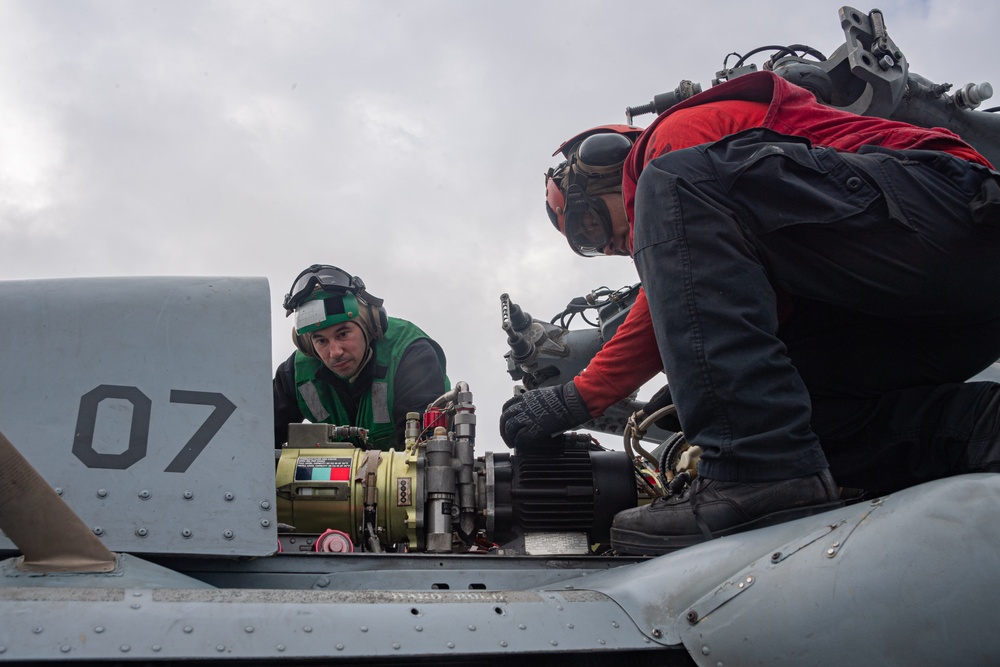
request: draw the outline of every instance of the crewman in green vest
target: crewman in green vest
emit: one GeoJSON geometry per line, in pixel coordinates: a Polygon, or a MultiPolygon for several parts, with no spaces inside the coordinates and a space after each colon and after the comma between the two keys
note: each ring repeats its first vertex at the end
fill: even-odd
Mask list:
{"type": "Polygon", "coordinates": [[[451,387],[446,374],[446,359],[442,348],[417,326],[405,320],[387,316],[382,300],[368,293],[362,279],[332,265],[312,265],[298,275],[283,302],[286,314],[294,317],[293,337],[297,350],[278,367],[274,378],[275,446],[279,447],[287,441],[288,425],[304,421],[361,427],[368,430],[368,446],[384,450],[403,448],[406,412],[424,412],[428,405],[451,387]]]}

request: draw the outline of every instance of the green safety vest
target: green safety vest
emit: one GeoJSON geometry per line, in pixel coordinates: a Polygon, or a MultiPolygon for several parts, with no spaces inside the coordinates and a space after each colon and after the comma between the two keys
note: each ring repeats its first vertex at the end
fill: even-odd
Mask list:
{"type": "MultiPolygon", "coordinates": [[[[389,450],[395,447],[397,440],[392,419],[393,409],[393,383],[398,365],[409,345],[417,340],[426,339],[432,344],[438,356],[442,371],[445,372],[445,356],[440,346],[415,325],[405,320],[389,317],[385,336],[374,343],[374,376],[370,390],[361,398],[356,415],[349,415],[345,406],[330,383],[316,379],[315,375],[323,365],[319,359],[308,356],[297,350],[295,354],[295,373],[298,405],[304,417],[311,422],[356,426],[368,429],[368,445],[374,449],[389,450]]],[[[445,374],[445,390],[450,390],[450,382],[445,374]]]]}

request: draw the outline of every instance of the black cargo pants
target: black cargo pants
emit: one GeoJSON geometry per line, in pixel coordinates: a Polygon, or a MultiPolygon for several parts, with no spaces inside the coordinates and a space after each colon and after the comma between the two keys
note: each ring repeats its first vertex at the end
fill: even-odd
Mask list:
{"type": "Polygon", "coordinates": [[[939,152],[874,150],[854,155],[813,148],[804,140],[756,128],[714,143],[669,153],[647,163],[637,185],[633,254],[648,300],[661,356],[686,437],[704,449],[700,472],[708,478],[732,481],[766,481],[811,474],[829,466],[840,484],[884,491],[960,472],[969,439],[996,437],[997,386],[990,383],[961,384],[1000,356],[1000,189],[995,172],[939,152]],[[777,293],[791,297],[792,312],[778,321],[777,293]]]}

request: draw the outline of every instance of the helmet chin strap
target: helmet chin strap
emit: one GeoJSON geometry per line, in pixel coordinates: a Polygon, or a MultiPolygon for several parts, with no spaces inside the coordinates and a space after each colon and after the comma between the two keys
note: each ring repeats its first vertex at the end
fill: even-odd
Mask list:
{"type": "Polygon", "coordinates": [[[346,379],[349,384],[353,384],[360,375],[363,370],[371,360],[373,356],[373,348],[369,345],[366,349],[365,355],[362,361],[359,365],[356,372],[350,377],[346,379]]]}

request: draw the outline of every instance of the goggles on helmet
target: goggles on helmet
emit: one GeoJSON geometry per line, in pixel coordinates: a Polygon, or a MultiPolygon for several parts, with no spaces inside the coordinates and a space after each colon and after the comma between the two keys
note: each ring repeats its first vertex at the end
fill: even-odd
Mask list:
{"type": "Polygon", "coordinates": [[[364,282],[357,276],[352,276],[338,267],[330,265],[312,265],[300,273],[293,282],[292,286],[284,298],[283,305],[286,311],[286,317],[307,301],[317,289],[330,294],[343,296],[349,293],[362,298],[367,303],[377,308],[382,305],[382,300],[367,293],[364,282]]]}
{"type": "Polygon", "coordinates": [[[582,256],[600,256],[611,240],[613,232],[611,217],[604,201],[595,195],[620,191],[623,165],[633,143],[632,138],[640,133],[637,128],[629,128],[628,136],[619,129],[600,128],[598,133],[587,136],[574,147],[564,148],[567,160],[546,174],[546,208],[553,225],[566,236],[571,248],[582,256]]]}

